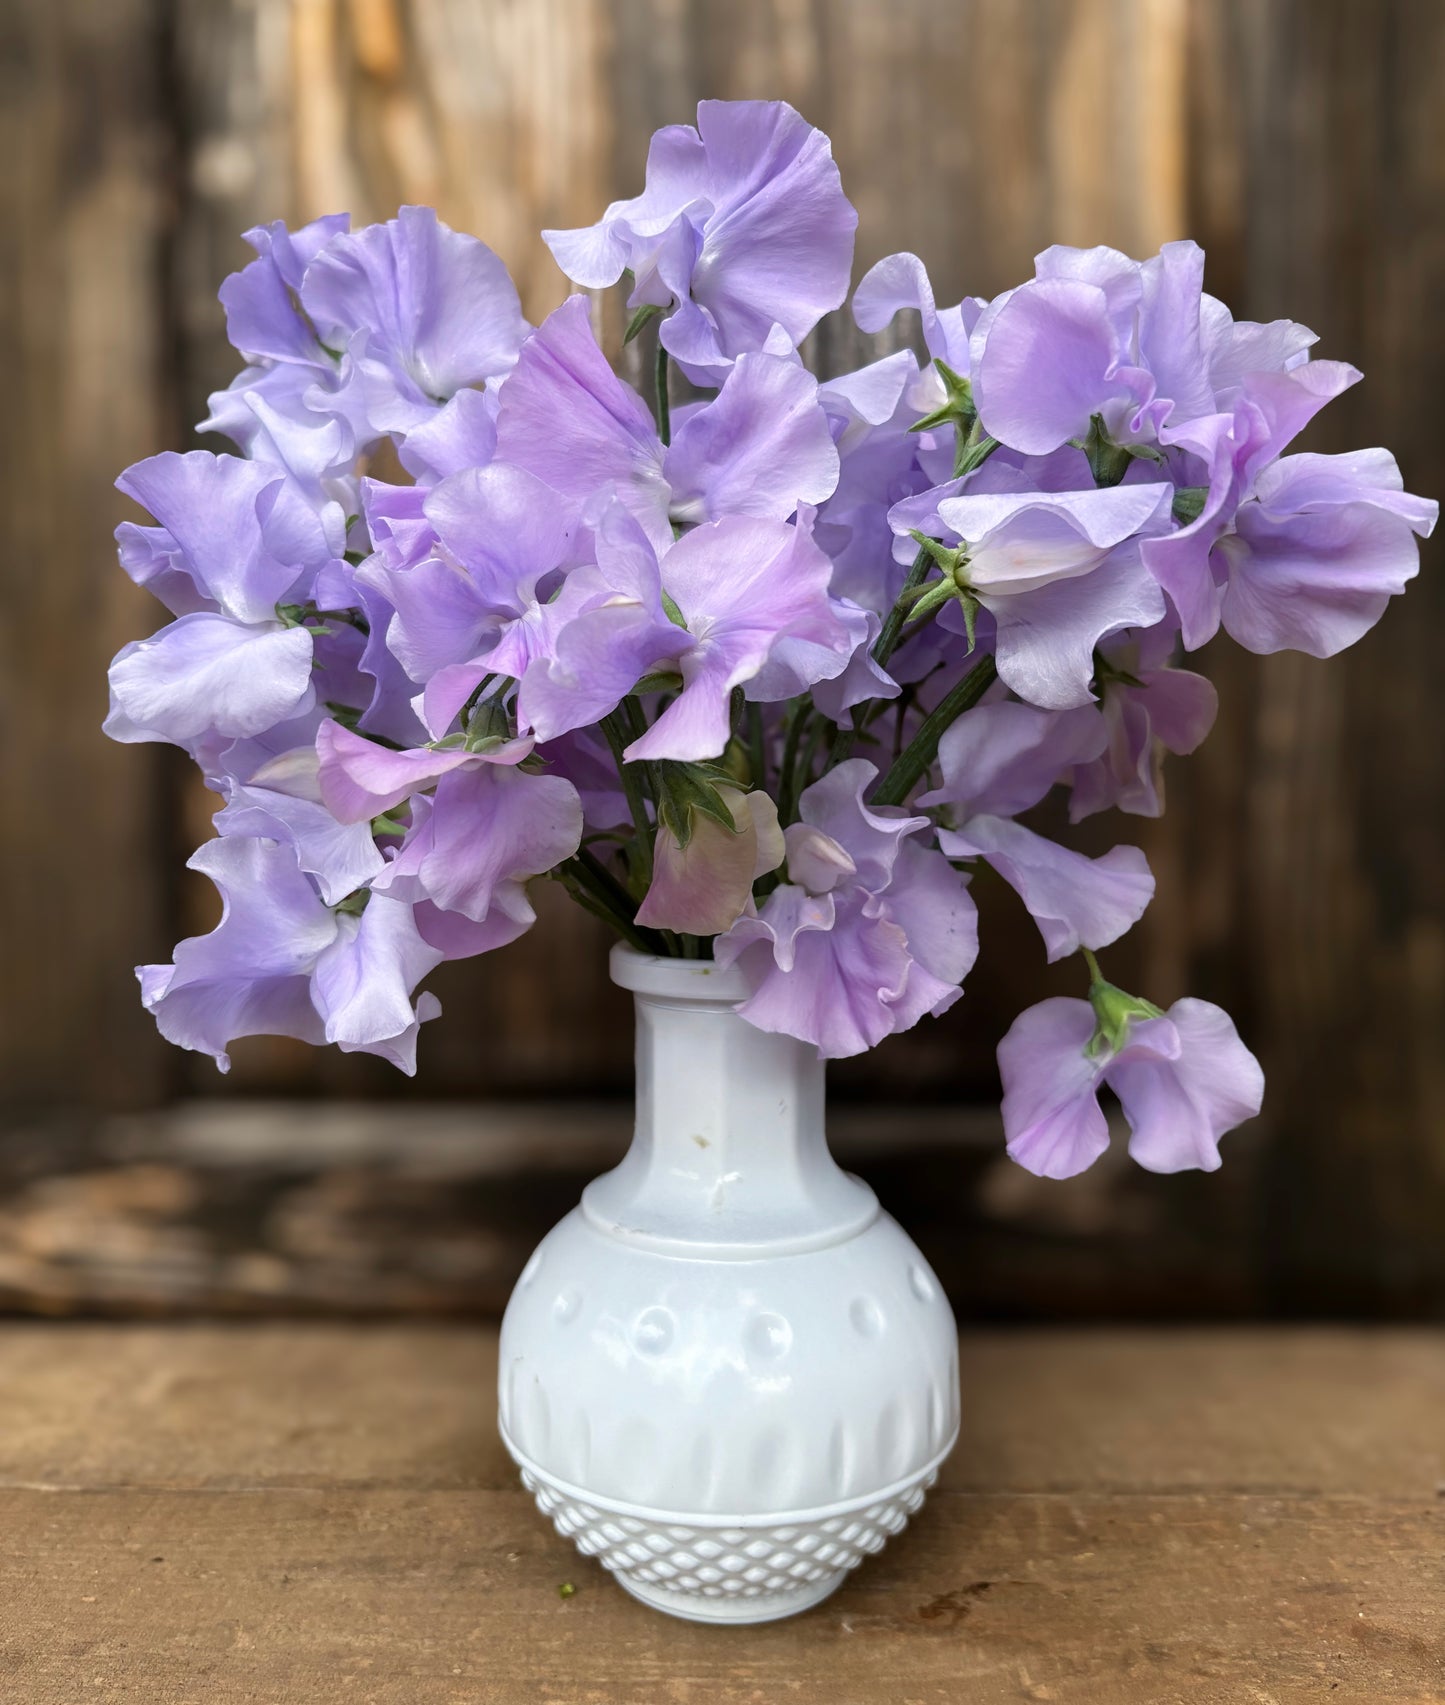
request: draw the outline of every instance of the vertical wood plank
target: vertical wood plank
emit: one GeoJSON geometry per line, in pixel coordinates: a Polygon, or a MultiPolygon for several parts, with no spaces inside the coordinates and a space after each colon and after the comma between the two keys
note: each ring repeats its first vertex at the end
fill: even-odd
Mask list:
{"type": "Polygon", "coordinates": [[[171,434],[165,391],[163,250],[169,225],[171,160],[164,108],[162,8],[155,0],[118,0],[99,8],[69,0],[13,0],[0,14],[0,365],[6,375],[6,406],[0,414],[0,466],[7,541],[0,567],[0,789],[6,804],[0,920],[7,983],[0,1035],[0,1098],[7,1107],[125,1105],[155,1100],[168,1080],[171,1064],[138,1004],[131,968],[153,945],[161,905],[154,873],[164,840],[160,762],[146,747],[120,752],[101,737],[107,661],[122,642],[147,631],[150,603],[116,569],[111,530],[130,508],[111,487],[121,466],[160,447],[171,434]]]}
{"type": "MultiPolygon", "coordinates": [[[[1445,706],[1438,655],[1445,614],[1439,543],[1425,547],[1422,577],[1364,641],[1327,665],[1297,656],[1217,659],[1226,702],[1223,750],[1237,766],[1230,810],[1207,834],[1209,850],[1232,866],[1235,903],[1219,948],[1248,979],[1275,1112],[1262,1246],[1278,1302],[1293,1307],[1427,1306],[1445,1295],[1439,1248],[1445,1177],[1445,781],[1436,734],[1445,706]]],[[[1349,359],[1365,370],[1365,383],[1334,404],[1299,447],[1330,451],[1383,442],[1397,449],[1409,487],[1438,493],[1445,344],[1437,305],[1445,291],[1445,118],[1438,95],[1445,75],[1445,13],[1427,0],[1387,0],[1366,9],[1344,3],[1196,4],[1191,9],[1194,109],[1192,167],[1197,222],[1240,315],[1301,318],[1322,335],[1318,353],[1349,359]]]]}

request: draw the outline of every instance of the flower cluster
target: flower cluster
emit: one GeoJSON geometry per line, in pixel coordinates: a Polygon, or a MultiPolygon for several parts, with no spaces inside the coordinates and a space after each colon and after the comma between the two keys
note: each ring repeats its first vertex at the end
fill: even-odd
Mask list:
{"type": "Polygon", "coordinates": [[[138,972],[144,1000],[166,1037],[226,1064],[233,1039],[267,1031],[374,1053],[414,1070],[418,1029],[439,1007],[419,986],[438,962],[502,947],[534,922],[529,883],[554,879],[637,949],[738,965],[752,990],[741,1015],[835,1056],[854,1054],[954,1004],[979,949],[971,877],[986,865],[1018,892],[1051,958],[1084,955],[1090,1000],[1049,1000],[1019,1018],[1000,1049],[1010,1152],[1032,1169],[1059,1177],[1087,1166],[1106,1142],[1099,1085],[1121,1099],[1138,1161],[1157,1170],[1216,1165],[1218,1136],[1260,1106],[1260,1071],[1219,1009],[1186,999],[1166,1013],[1104,981],[1095,958],[1142,916],[1155,885],[1143,852],[1126,844],[1091,858],[1040,832],[1028,815],[1062,787],[1075,820],[1107,808],[1157,815],[1162,754],[1192,752],[1215,718],[1214,689],[1178,661],[1223,629],[1246,649],[1331,655],[1362,636],[1411,577],[1437,506],[1408,494],[1388,452],[1286,453],[1310,418],[1359,374],[1309,355],[1313,334],[1293,322],[1241,323],[1202,289],[1203,253],[1183,241],[1140,263],[1110,249],[1049,249],[1017,290],[941,310],[916,256],[890,256],[862,278],[851,306],[866,333],[913,309],[925,344],[822,379],[805,367],[799,345],[848,295],[856,220],[824,136],[782,103],[703,102],[696,122],[654,136],[643,191],[586,229],[542,234],[569,279],[593,291],[628,277],[629,341],[653,358],[649,400],[607,359],[580,293],[532,328],[498,256],[420,207],[355,232],[344,215],[248,233],[256,257],[221,288],[230,337],[247,364],[204,421],[240,452],[154,455],[118,482],[154,520],[118,529],[121,563],[174,617],[113,661],[110,735],[184,747],[222,801],[214,838],[192,858],[225,902],[219,927],[138,972]]]}

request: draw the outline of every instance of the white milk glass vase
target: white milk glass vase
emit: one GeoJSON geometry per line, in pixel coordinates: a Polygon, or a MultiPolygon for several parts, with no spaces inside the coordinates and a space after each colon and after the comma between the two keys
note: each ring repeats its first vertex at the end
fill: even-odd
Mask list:
{"type": "Polygon", "coordinates": [[[621,1164],[586,1187],[580,1204],[540,1243],[519,1279],[502,1323],[499,1376],[500,1432],[543,1513],[643,1603],[692,1620],[749,1623],[790,1615],[819,1602],[917,1510],[956,1438],[959,1411],[955,1324],[939,1283],[916,1247],[864,1184],[834,1163],[824,1135],[824,1066],[811,1046],[754,1029],[732,1009],[748,992],[738,972],[704,962],[647,957],[617,946],[611,960],[613,980],[634,993],[637,1024],[637,1114],[634,1140],[621,1164]]]}

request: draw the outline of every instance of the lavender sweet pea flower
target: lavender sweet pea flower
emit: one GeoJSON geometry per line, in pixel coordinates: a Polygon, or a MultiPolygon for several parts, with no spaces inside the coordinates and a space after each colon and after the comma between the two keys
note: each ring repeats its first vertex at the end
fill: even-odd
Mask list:
{"type": "Polygon", "coordinates": [[[288,1035],[311,1043],[336,1042],[345,1050],[379,1053],[409,1073],[414,1071],[418,1025],[441,1011],[433,996],[424,995],[413,1005],[414,986],[443,956],[420,937],[409,906],[373,894],[360,914],[339,912],[324,904],[300,867],[294,846],[266,838],[226,835],[199,849],[189,866],[212,878],[221,893],[225,910],[212,934],[180,942],[171,965],[138,967],[144,1003],[166,1038],[180,1046],[211,1054],[222,1071],[229,1070],[228,1046],[233,1040],[256,1034],[288,1035]]]}
{"type": "Polygon", "coordinates": [[[1111,806],[1132,814],[1157,818],[1163,811],[1162,751],[1184,756],[1198,748],[1214,723],[1219,701],[1213,684],[1201,675],[1168,666],[1178,629],[1173,622],[1136,637],[1124,635],[1101,646],[1100,700],[1107,742],[1099,755],[1076,765],[1071,776],[1070,815],[1072,823],[1111,806]]]}
{"type": "Polygon", "coordinates": [[[358,583],[374,588],[394,612],[385,629],[387,649],[411,681],[425,684],[416,707],[427,730],[440,737],[489,671],[520,677],[525,671],[544,606],[539,589],[568,556],[577,520],[571,508],[556,493],[519,468],[495,463],[453,475],[420,496],[418,530],[397,541],[403,557],[384,551],[357,572],[358,583]]]}
{"type": "Polygon", "coordinates": [[[518,677],[517,722],[544,742],[596,722],[610,714],[643,677],[659,669],[671,669],[692,646],[689,636],[670,619],[663,602],[661,572],[650,541],[621,503],[614,503],[604,516],[595,536],[596,564],[572,570],[551,601],[540,607],[528,635],[528,653],[521,665],[505,649],[490,655],[486,663],[518,677]]]}
{"type": "Polygon", "coordinates": [[[937,853],[909,839],[929,822],[892,808],[871,809],[862,800],[878,771],[864,759],[841,763],[801,795],[801,821],[785,831],[788,881],[770,894],[759,912],[742,917],[713,943],[719,965],[740,964],[754,992],[737,1010],[758,1028],[788,1034],[816,1045],[823,1057],[845,1057],[870,1049],[885,1036],[909,1028],[926,1013],[940,1014],[956,1001],[977,953],[977,916],[964,879],[937,853]]]}
{"type": "Polygon", "coordinates": [[[795,347],[826,312],[841,305],[847,290],[857,215],[843,194],[828,139],[783,102],[703,101],[698,107],[697,128],[676,125],[656,132],[652,140],[643,195],[612,204],[593,228],[542,233],[564,273],[586,289],[610,286],[629,268],[635,277],[629,307],[656,306],[666,310],[659,336],[688,377],[701,384],[717,384],[737,355],[762,349],[777,324],[795,347]]]}
{"type": "Polygon", "coordinates": [[[664,448],[640,396],[614,373],[594,340],[584,297],[571,297],[529,339],[500,397],[496,450],[501,459],[526,469],[590,514],[616,497],[633,513],[659,553],[671,543],[673,527],[737,514],[786,519],[802,504],[817,504],[832,494],[838,479],[838,456],[816,382],[796,360],[767,353],[743,355],[729,371],[716,398],[679,415],[671,446],[664,448]]]}
{"type": "Polygon", "coordinates": [[[152,511],[161,527],[121,529],[122,561],[139,570],[147,584],[173,599],[186,612],[151,638],[125,646],[110,666],[113,707],[106,731],[121,741],[163,740],[190,747],[208,737],[247,738],[307,711],[312,703],[312,636],[304,627],[288,623],[277,610],[280,599],[302,597],[337,547],[326,521],[275,468],[195,451],[185,456],[164,453],[132,467],[117,484],[152,511]]]}
{"type": "MultiPolygon", "coordinates": [[[[929,354],[962,374],[968,371],[970,334],[987,304],[976,298],[968,298],[953,308],[937,309],[935,294],[923,262],[914,254],[904,252],[884,257],[869,270],[854,292],[853,316],[860,329],[873,334],[882,331],[901,310],[918,311],[925,344],[929,354]]],[[[917,412],[929,412],[926,402],[917,412]]],[[[942,401],[941,387],[937,400],[942,401]]]]}
{"type": "Polygon", "coordinates": [[[1136,537],[1167,526],[1173,488],[1165,484],[1126,484],[1100,490],[967,495],[937,499],[930,493],[897,505],[890,513],[899,559],[913,554],[909,534],[931,510],[964,549],[952,573],[958,590],[994,616],[997,625],[996,654],[999,675],[1020,697],[1045,708],[1065,709],[1092,701],[1093,650],[1104,636],[1124,628],[1153,626],[1167,613],[1161,590],[1141,562],[1136,537]]]}
{"type": "Polygon", "coordinates": [[[226,786],[227,803],[214,820],[221,836],[265,837],[292,845],[301,871],[313,878],[323,903],[336,907],[352,893],[367,886],[384,870],[385,862],[374,841],[370,819],[342,823],[326,805],[320,786],[318,753],[314,744],[288,750],[264,762],[243,782],[231,782],[226,786]]]}
{"type": "Polygon", "coordinates": [[[1401,593],[1418,571],[1417,535],[1428,538],[1438,518],[1438,503],[1406,494],[1395,458],[1382,448],[1341,455],[1294,455],[1277,461],[1257,476],[1252,497],[1238,508],[1232,529],[1217,544],[1211,560],[1223,588],[1221,611],[1224,629],[1249,651],[1265,654],[1291,648],[1322,659],[1333,656],[1363,636],[1381,617],[1390,598],[1401,593]]]}
{"type": "Polygon", "coordinates": [[[245,232],[244,239],[257,253],[259,258],[225,279],[218,294],[226,315],[228,341],[250,360],[319,365],[327,358],[312,327],[296,306],[307,268],[330,240],[349,231],[349,214],[335,214],[322,217],[292,232],[280,220],[245,232]]]}
{"type": "Polygon", "coordinates": [[[1185,648],[1196,650],[1219,630],[1226,577],[1212,552],[1231,525],[1236,511],[1253,493],[1258,478],[1323,406],[1361,378],[1359,371],[1340,362],[1310,361],[1276,372],[1249,373],[1234,390],[1228,409],[1160,430],[1178,483],[1198,495],[1199,513],[1175,531],[1144,539],[1141,548],[1145,563],[1165,591],[1179,616],[1185,648]]]}
{"type": "Polygon", "coordinates": [[[1097,949],[1117,939],[1142,915],[1154,893],[1154,880],[1142,851],[1123,845],[1093,859],[1049,840],[1015,821],[1016,815],[1038,803],[1072,766],[1099,757],[1107,737],[1103,718],[1091,708],[1054,714],[1010,701],[981,704],[959,718],[943,735],[938,749],[943,785],[919,798],[919,805],[948,804],[952,827],[939,830],[939,847],[951,858],[981,857],[1017,891],[1039,927],[1051,962],[1085,947],[1097,949]]]}
{"type": "Polygon", "coordinates": [[[437,782],[433,796],[412,796],[412,826],[391,864],[372,889],[413,903],[428,900],[445,912],[456,912],[480,925],[489,921],[494,911],[528,927],[535,917],[524,885],[577,852],[583,828],[581,803],[573,784],[558,776],[530,774],[511,765],[482,762],[456,768],[437,782]]]}
{"type": "Polygon", "coordinates": [[[998,1058],[1004,1086],[1003,1115],[1010,1157],[1040,1176],[1063,1179],[1087,1169],[1107,1148],[1109,1128],[1096,1096],[1105,1083],[1118,1095],[1131,1129],[1129,1153],[1144,1168],[1158,1172],[1218,1169],[1220,1136],[1260,1111],[1264,1080],[1257,1061],[1244,1046],[1227,1014],[1210,1003],[1186,998],[1164,1013],[1130,1019],[1116,1049],[1100,1033],[1090,1001],[1053,997],[1021,1014],[1000,1044],[998,1058]]]}
{"type": "Polygon", "coordinates": [[[351,354],[372,424],[383,430],[405,432],[426,424],[463,387],[494,383],[511,371],[528,329],[515,288],[502,262],[484,243],[445,227],[431,208],[403,206],[394,220],[333,238],[310,262],[299,287],[299,298],[326,349],[351,354]]]}
{"type": "Polygon", "coordinates": [[[684,688],[646,733],[627,747],[628,760],[669,758],[693,761],[719,756],[730,737],[730,691],[739,685],[752,700],[782,699],[843,672],[861,636],[830,597],[831,563],[811,538],[810,517],[795,525],[744,517],[731,517],[693,529],[678,540],[662,561],[662,585],[681,614],[691,643],[677,658],[684,688]]]}

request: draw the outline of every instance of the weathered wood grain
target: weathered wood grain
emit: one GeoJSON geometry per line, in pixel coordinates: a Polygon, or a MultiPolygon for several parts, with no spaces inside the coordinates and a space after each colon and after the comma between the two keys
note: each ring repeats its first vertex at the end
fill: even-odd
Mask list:
{"type": "Polygon", "coordinates": [[[160,770],[147,753],[131,763],[99,734],[106,706],[105,667],[120,643],[147,632],[152,604],[117,569],[110,532],[128,508],[111,486],[119,469],[172,437],[162,249],[173,164],[163,93],[162,7],[157,0],[115,0],[100,7],[13,0],[0,10],[0,352],[6,399],[0,414],[0,504],[6,531],[0,563],[0,794],[7,801],[0,914],[5,973],[0,1005],[0,1108],[36,1108],[58,1103],[142,1106],[164,1095],[171,1073],[138,1005],[131,966],[152,954],[166,907],[164,804],[160,770]]]}
{"type": "Polygon", "coordinates": [[[1360,1705],[1428,1705],[1445,1687],[1439,1604],[1445,1585],[1445,1509],[1435,1495],[1442,1448],[1437,1426],[1445,1343],[1430,1334],[1115,1334],[964,1337],[966,1434],[940,1486],[908,1531],[807,1617],[750,1630],[699,1629],[642,1610],[546,1526],[511,1481],[489,1420],[495,1341],[489,1333],[280,1328],[172,1331],[29,1328],[0,1333],[0,1674],[15,1705],[138,1698],[161,1705],[294,1705],[338,1697],[384,1705],[595,1705],[954,1704],[1032,1700],[1097,1705],[1301,1705],[1324,1698],[1360,1705]]]}
{"type": "MultiPolygon", "coordinates": [[[[171,1110],[63,1130],[50,1121],[12,1129],[0,1149],[0,1310],[45,1314],[296,1313],[498,1315],[533,1246],[577,1201],[586,1182],[621,1158],[630,1133],[630,1110],[623,1101],[421,1106],[190,1101],[171,1110]]],[[[885,1204],[901,1213],[965,1318],[1089,1317],[1111,1307],[1138,1316],[1237,1316],[1251,1308],[1252,1289],[1241,1277],[1251,1148],[1237,1145],[1234,1166],[1185,1203],[1181,1181],[1155,1178],[1127,1164],[1121,1136],[1106,1161],[1063,1188],[1030,1177],[1006,1158],[996,1112],[903,1107],[890,1113],[836,1099],[829,1122],[837,1157],[869,1179],[885,1204]]]]}
{"type": "MultiPolygon", "coordinates": [[[[8,1325],[0,1329],[0,1487],[62,1490],[359,1488],[511,1490],[514,1475],[494,1427],[497,1357],[495,1329],[430,1324],[275,1323],[224,1325],[8,1325]]],[[[943,1489],[975,1493],[1229,1495],[1429,1502],[1445,1483],[1445,1339],[1430,1330],[1116,1329],[964,1332],[959,1343],[964,1416],[960,1444],[942,1472],[943,1489]]]]}

